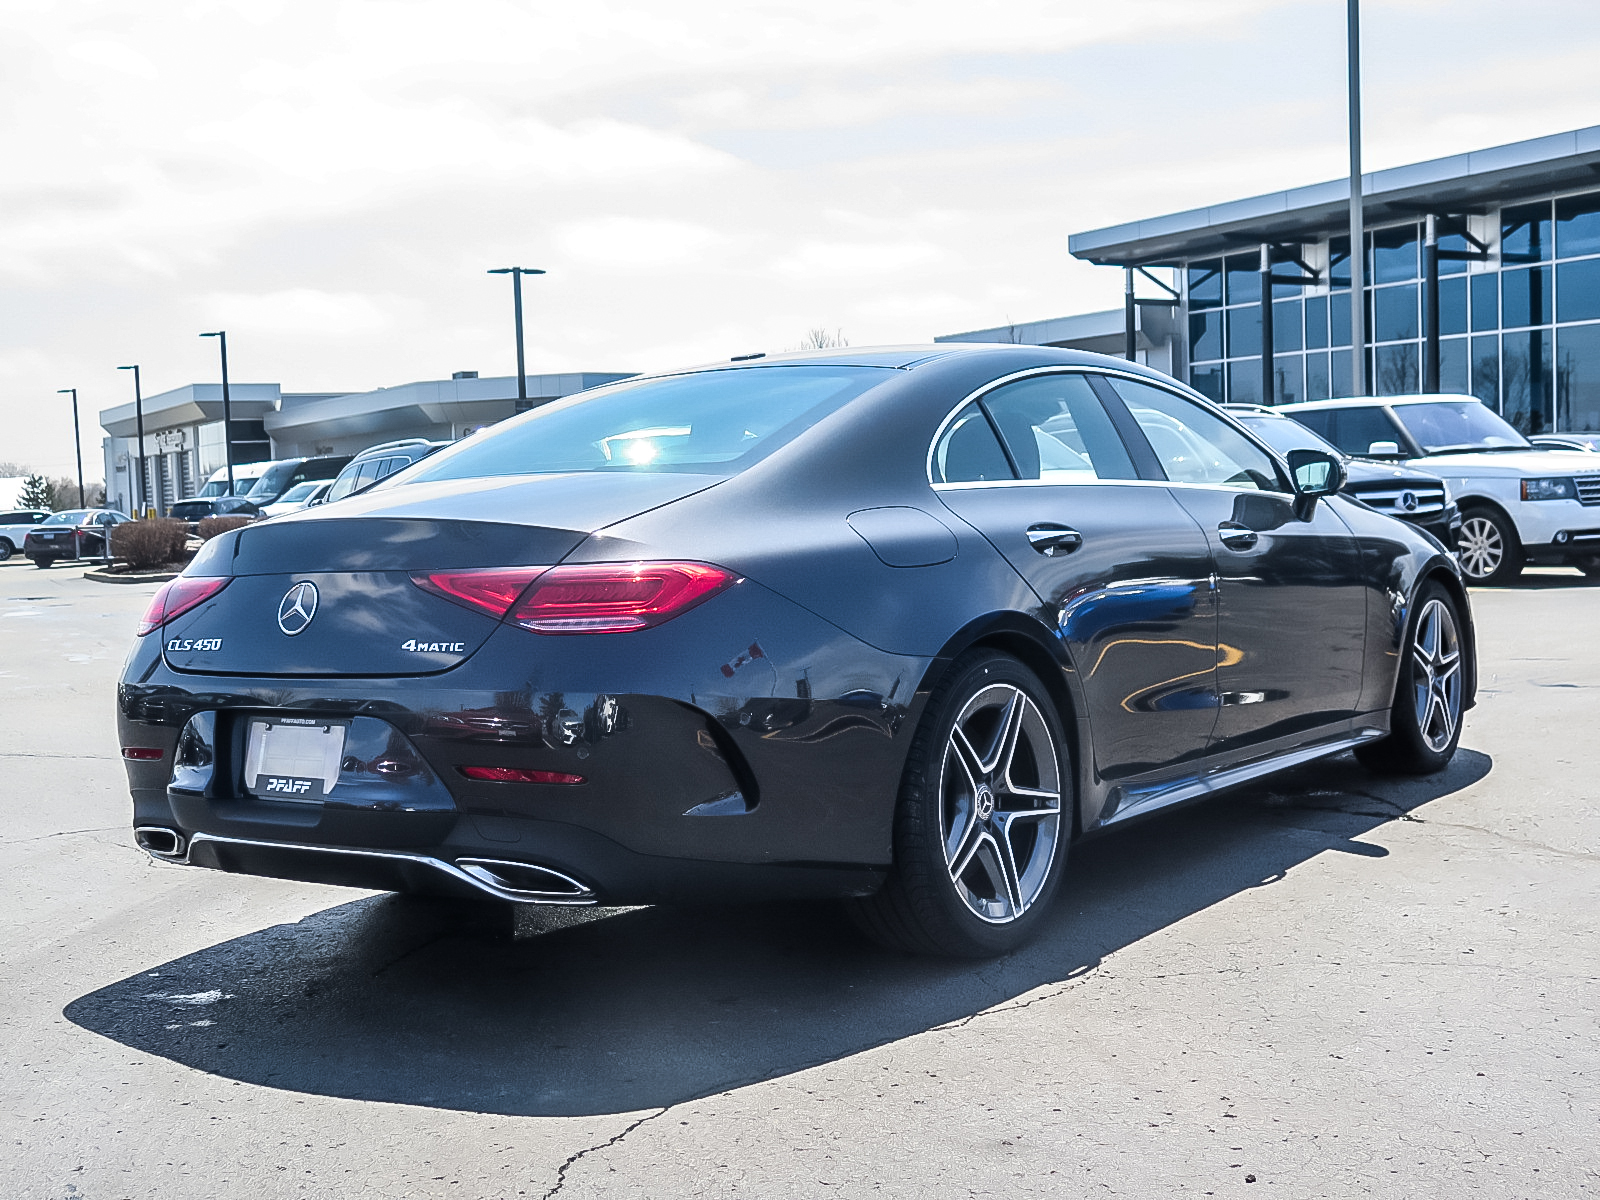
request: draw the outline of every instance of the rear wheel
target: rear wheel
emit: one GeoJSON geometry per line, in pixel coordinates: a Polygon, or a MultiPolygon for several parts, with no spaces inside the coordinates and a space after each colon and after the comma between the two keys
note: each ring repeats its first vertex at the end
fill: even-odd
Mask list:
{"type": "Polygon", "coordinates": [[[983,650],[957,660],[933,694],[910,750],[895,817],[893,871],[880,893],[848,904],[856,923],[880,943],[914,953],[974,958],[998,955],[1021,945],[1040,921],[1060,883],[1071,829],[1069,771],[1060,724],[1043,686],[1022,663],[1004,654],[983,650]]]}
{"type": "Polygon", "coordinates": [[[1383,773],[1419,775],[1438,772],[1448,765],[1457,748],[1460,736],[1465,677],[1459,615],[1454,599],[1438,585],[1429,585],[1421,591],[1407,633],[1391,715],[1390,734],[1380,741],[1356,748],[1356,756],[1367,768],[1383,773]]]}
{"type": "Polygon", "coordinates": [[[1523,550],[1514,526],[1503,514],[1489,508],[1475,508],[1465,512],[1457,543],[1457,557],[1463,572],[1472,584],[1495,585],[1508,583],[1520,576],[1524,563],[1523,550]]]}
{"type": "Polygon", "coordinates": [[[8,539],[0,538],[0,562],[6,561],[15,553],[15,549],[8,539]]]}

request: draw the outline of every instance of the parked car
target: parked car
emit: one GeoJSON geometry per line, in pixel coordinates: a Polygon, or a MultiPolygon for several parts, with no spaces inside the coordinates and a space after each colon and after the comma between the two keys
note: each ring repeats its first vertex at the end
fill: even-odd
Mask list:
{"type": "Polygon", "coordinates": [[[7,561],[21,548],[28,532],[51,515],[48,510],[34,509],[0,511],[0,561],[7,561]]]}
{"type": "Polygon", "coordinates": [[[1600,458],[1586,452],[1536,448],[1514,428],[1473,396],[1424,395],[1330,400],[1283,405],[1277,410],[1303,423],[1346,453],[1391,460],[1432,471],[1444,478],[1464,518],[1456,547],[1464,574],[1475,584],[1505,584],[1517,578],[1526,563],[1576,566],[1591,576],[1600,576],[1600,458]]]}
{"type": "Polygon", "coordinates": [[[295,485],[291,488],[278,500],[263,507],[261,511],[264,516],[279,516],[319,503],[332,485],[332,480],[313,481],[307,480],[295,485]]]}
{"type": "Polygon", "coordinates": [[[62,510],[50,515],[26,534],[23,553],[39,568],[48,568],[57,561],[104,557],[109,528],[133,519],[118,510],[102,509],[62,510]]]}
{"type": "Polygon", "coordinates": [[[1434,539],[1344,496],[1339,456],[1307,449],[1283,456],[1171,377],[1111,358],[1049,347],[958,345],[816,351],[621,382],[541,406],[443,450],[359,495],[217,536],[151,601],[117,693],[137,843],[157,857],[225,871],[512,902],[569,905],[841,896],[870,935],[916,952],[971,956],[1002,953],[1039,926],[1062,879],[1071,840],[1348,748],[1375,770],[1432,773],[1449,763],[1477,683],[1472,616],[1457,565],[1434,539]]]}
{"type": "Polygon", "coordinates": [[[191,533],[197,532],[200,521],[213,516],[236,516],[255,517],[261,515],[262,509],[243,497],[219,495],[214,497],[189,499],[175,502],[169,508],[169,516],[187,522],[191,533]]]}
{"type": "Polygon", "coordinates": [[[1530,443],[1541,449],[1561,449],[1588,452],[1600,452],[1600,433],[1566,433],[1564,434],[1546,434],[1534,435],[1529,438],[1530,443]]]}
{"type": "Polygon", "coordinates": [[[265,464],[265,469],[246,495],[248,500],[260,507],[276,502],[290,489],[305,481],[333,480],[351,459],[349,455],[284,459],[265,464]]]}
{"type": "Polygon", "coordinates": [[[373,446],[354,456],[334,481],[321,503],[336,501],[364,488],[432,454],[451,443],[443,441],[428,441],[424,439],[406,439],[373,446]]]}
{"type": "Polygon", "coordinates": [[[1282,455],[1298,449],[1315,449],[1341,456],[1348,477],[1342,492],[1385,514],[1407,521],[1438,539],[1447,548],[1453,547],[1462,522],[1460,512],[1441,477],[1408,467],[1385,464],[1346,455],[1299,422],[1268,407],[1243,404],[1228,404],[1223,407],[1282,455]]]}
{"type": "MultiPolygon", "coordinates": [[[[269,461],[246,464],[238,464],[233,467],[234,485],[232,495],[243,497],[247,495],[265,470],[272,465],[269,461]]],[[[202,489],[191,498],[200,499],[211,498],[229,495],[226,467],[213,472],[202,489]]]]}

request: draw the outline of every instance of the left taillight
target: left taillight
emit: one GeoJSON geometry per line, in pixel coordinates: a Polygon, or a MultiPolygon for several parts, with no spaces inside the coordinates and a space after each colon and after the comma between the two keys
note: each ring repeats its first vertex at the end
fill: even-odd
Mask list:
{"type": "Polygon", "coordinates": [[[205,577],[193,578],[180,576],[163,585],[154,596],[140,622],[137,633],[142,637],[158,629],[217,594],[231,581],[230,577],[205,577]]]}

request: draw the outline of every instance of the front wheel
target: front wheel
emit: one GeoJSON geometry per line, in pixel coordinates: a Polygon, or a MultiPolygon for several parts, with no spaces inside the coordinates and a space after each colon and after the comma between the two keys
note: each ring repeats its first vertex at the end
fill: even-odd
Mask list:
{"type": "Polygon", "coordinates": [[[880,943],[914,953],[969,958],[993,957],[1021,945],[1041,919],[1061,880],[1071,829],[1071,774],[1060,723],[1043,685],[1022,663],[1004,654],[982,650],[959,659],[936,688],[911,746],[896,808],[893,870],[880,893],[848,905],[856,924],[880,943]]]}
{"type": "Polygon", "coordinates": [[[1435,583],[1422,589],[1407,633],[1391,713],[1390,733],[1379,741],[1356,748],[1356,756],[1366,767],[1381,773],[1415,775],[1432,774],[1445,768],[1455,753],[1460,738],[1465,678],[1461,626],[1455,600],[1435,583]]]}
{"type": "Polygon", "coordinates": [[[0,562],[7,561],[15,552],[14,548],[8,539],[0,538],[0,562]]]}
{"type": "Polygon", "coordinates": [[[1515,528],[1507,517],[1491,509],[1477,508],[1465,513],[1457,542],[1457,557],[1463,573],[1471,584],[1496,585],[1510,583],[1520,575],[1524,564],[1523,549],[1515,528]]]}

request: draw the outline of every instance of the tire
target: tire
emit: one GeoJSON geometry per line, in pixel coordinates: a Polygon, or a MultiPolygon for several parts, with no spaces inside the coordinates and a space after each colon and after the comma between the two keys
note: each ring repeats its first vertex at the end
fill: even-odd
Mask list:
{"type": "Polygon", "coordinates": [[[884,888],[872,897],[847,902],[847,910],[860,928],[879,943],[915,954],[982,959],[1008,952],[1026,941],[1044,916],[1062,878],[1072,826],[1071,768],[1058,715],[1039,680],[1017,659],[992,651],[977,651],[959,658],[935,689],[911,745],[897,801],[894,830],[894,864],[884,888]]]}
{"type": "Polygon", "coordinates": [[[0,563],[9,560],[15,552],[15,547],[10,543],[8,539],[0,538],[0,563]]]}
{"type": "Polygon", "coordinates": [[[1456,546],[1457,558],[1463,573],[1471,584],[1492,586],[1508,584],[1519,576],[1524,566],[1524,552],[1514,526],[1501,512],[1488,508],[1473,508],[1465,511],[1456,546]]]}
{"type": "Polygon", "coordinates": [[[1438,584],[1428,584],[1419,593],[1407,631],[1391,716],[1390,732],[1384,739],[1358,747],[1355,755],[1365,767],[1382,774],[1423,775],[1442,771],[1454,756],[1460,738],[1464,679],[1460,616],[1455,600],[1438,584]]]}
{"type": "Polygon", "coordinates": [[[1571,565],[1577,567],[1588,579],[1600,579],[1600,556],[1574,560],[1571,565]]]}
{"type": "Polygon", "coordinates": [[[52,566],[55,560],[53,557],[45,556],[40,556],[33,559],[35,566],[40,569],[46,569],[52,566]]]}

